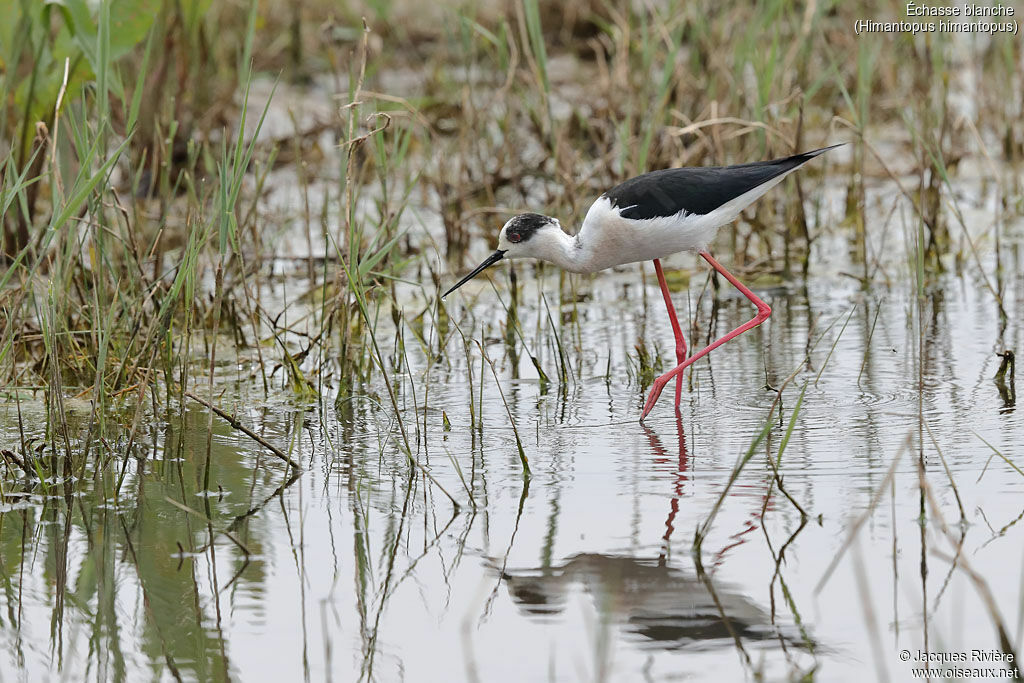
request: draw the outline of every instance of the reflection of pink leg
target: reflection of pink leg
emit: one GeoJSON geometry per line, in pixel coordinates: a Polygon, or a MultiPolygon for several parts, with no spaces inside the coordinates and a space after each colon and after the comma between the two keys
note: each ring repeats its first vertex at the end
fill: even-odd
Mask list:
{"type": "Polygon", "coordinates": [[[771,308],[723,267],[708,252],[702,251],[701,255],[710,265],[738,289],[757,307],[758,313],[753,319],[735,329],[685,360],[672,370],[664,374],[655,380],[641,416],[641,421],[650,413],[666,384],[674,377],[680,376],[684,369],[697,360],[701,358],[717,347],[750,329],[759,325],[771,315],[771,308]]]}
{"type": "MultiPolygon", "coordinates": [[[[659,566],[664,566],[669,549],[670,539],[674,531],[675,520],[679,510],[679,501],[683,494],[684,485],[688,480],[688,456],[681,414],[677,409],[676,414],[676,424],[678,440],[678,458],[675,479],[669,512],[666,520],[662,551],[659,555],[659,566]]],[[[669,464],[672,460],[668,457],[668,451],[661,443],[659,438],[651,428],[644,425],[651,447],[656,457],[653,462],[659,465],[669,464]]]]}
{"type": "MultiPolygon", "coordinates": [[[[661,264],[659,259],[654,259],[654,264],[659,283],[661,289],[676,342],[676,351],[677,363],[683,363],[686,358],[687,346],[673,304],[661,264]]],[[[675,408],[678,410],[680,404],[682,384],[682,375],[677,375],[675,398],[675,408]]]]}

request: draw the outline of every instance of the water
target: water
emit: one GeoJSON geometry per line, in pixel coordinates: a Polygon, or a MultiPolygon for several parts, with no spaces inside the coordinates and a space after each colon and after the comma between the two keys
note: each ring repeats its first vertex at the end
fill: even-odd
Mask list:
{"type": "MultiPolygon", "coordinates": [[[[631,267],[570,283],[582,297],[558,296],[557,275],[526,284],[518,308],[523,334],[515,364],[503,336],[508,278],[498,277],[499,292],[476,280],[446,302],[453,317],[493,363],[501,388],[473,341],[467,351],[452,325],[440,351],[436,328],[426,323],[423,343],[407,332],[404,351],[385,333],[383,348],[418,467],[410,467],[384,384],[364,387],[339,405],[297,405],[284,390],[266,399],[260,382],[247,380],[255,359],[242,355],[218,402],[266,439],[301,460],[306,471],[294,477],[261,446],[215,417],[209,490],[203,488],[208,413],[194,402],[146,428],[133,456],[114,465],[81,481],[39,484],[7,476],[0,522],[0,641],[4,676],[27,680],[231,679],[236,680],[698,680],[789,679],[816,668],[819,680],[912,679],[899,652],[994,653],[998,618],[1021,652],[1024,486],[1021,448],[1024,420],[993,383],[1001,347],[1024,348],[1019,314],[1002,323],[992,295],[977,276],[948,274],[921,299],[899,278],[863,293],[850,278],[822,273],[802,287],[758,289],[775,311],[769,322],[697,362],[678,417],[673,415],[671,384],[645,426],[636,422],[644,398],[636,382],[638,339],[670,359],[674,345],[653,275],[631,267]],[[786,493],[808,516],[780,492],[772,469],[802,391],[803,399],[777,468],[786,493]],[[552,380],[543,384],[521,347],[524,341],[552,380]],[[555,326],[571,379],[560,386],[555,326]],[[980,580],[950,565],[959,544],[960,556],[980,580]],[[522,473],[516,435],[533,471],[528,481],[522,473]],[[782,413],[769,413],[784,382],[782,396],[782,413]],[[980,591],[991,594],[998,615],[991,614],[980,591]],[[730,485],[738,459],[753,454],[730,485]]],[[[752,308],[723,286],[713,310],[702,270],[696,270],[688,289],[675,295],[681,316],[698,321],[700,340],[749,320],[752,308]]],[[[1024,296],[1020,241],[1011,234],[1004,253],[1006,311],[1019,313],[1024,296]]],[[[19,406],[28,438],[43,435],[41,397],[28,397],[19,406]]],[[[17,406],[9,402],[0,412],[0,442],[20,444],[17,406]]],[[[407,287],[408,313],[427,305],[407,287]]],[[[958,666],[1001,666],[971,660],[958,666]]]]}

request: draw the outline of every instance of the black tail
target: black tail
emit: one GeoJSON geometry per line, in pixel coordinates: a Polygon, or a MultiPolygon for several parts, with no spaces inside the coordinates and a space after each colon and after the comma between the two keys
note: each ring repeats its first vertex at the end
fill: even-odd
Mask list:
{"type": "Polygon", "coordinates": [[[800,159],[809,160],[835,148],[843,146],[848,143],[839,143],[811,151],[791,156],[790,159],[800,159]]]}

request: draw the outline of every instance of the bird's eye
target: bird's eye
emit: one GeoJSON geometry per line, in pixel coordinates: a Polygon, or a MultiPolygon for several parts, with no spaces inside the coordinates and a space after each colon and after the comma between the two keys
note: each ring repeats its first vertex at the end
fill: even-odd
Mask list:
{"type": "Polygon", "coordinates": [[[522,237],[519,232],[507,232],[507,237],[510,242],[517,243],[521,241],[522,237]]]}

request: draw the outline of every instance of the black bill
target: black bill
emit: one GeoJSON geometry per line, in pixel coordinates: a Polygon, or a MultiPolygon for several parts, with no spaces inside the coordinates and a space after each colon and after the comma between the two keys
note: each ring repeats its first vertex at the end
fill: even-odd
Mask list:
{"type": "Polygon", "coordinates": [[[473,278],[487,268],[502,259],[505,253],[505,250],[497,250],[488,257],[477,267],[448,290],[441,296],[443,298],[460,287],[468,281],[473,278]]]}

